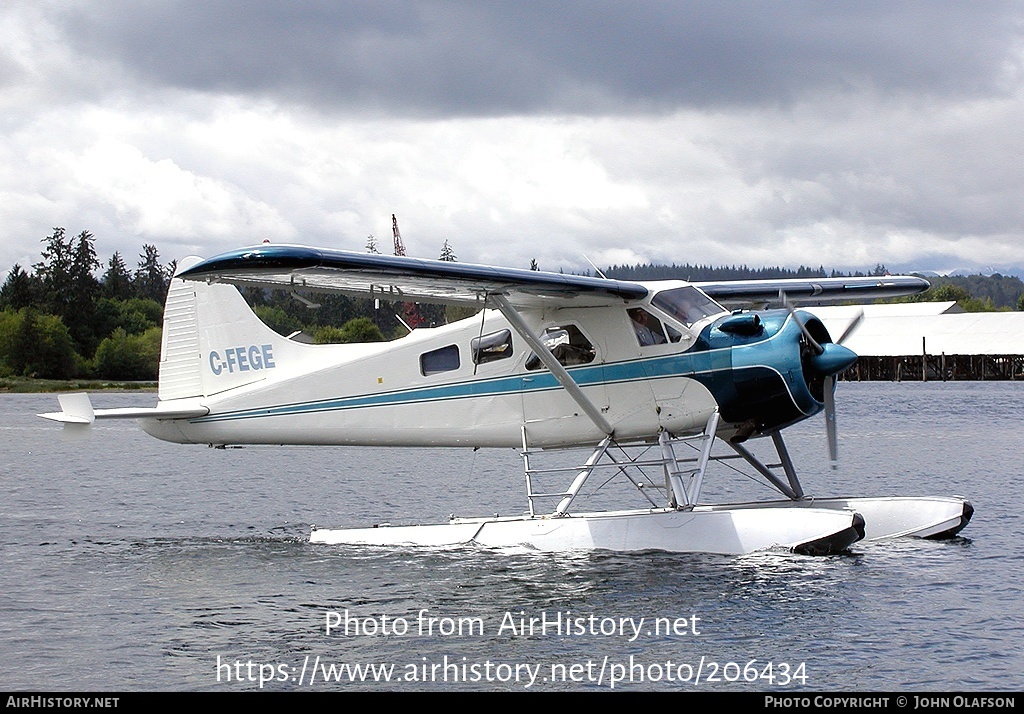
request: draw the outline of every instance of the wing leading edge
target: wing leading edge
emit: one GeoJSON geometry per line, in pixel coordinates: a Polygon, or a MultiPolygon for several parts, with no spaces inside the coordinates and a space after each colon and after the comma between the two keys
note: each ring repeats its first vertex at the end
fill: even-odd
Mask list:
{"type": "MultiPolygon", "coordinates": [[[[266,244],[228,252],[205,260],[179,273],[177,277],[288,290],[320,291],[393,300],[482,305],[487,295],[503,295],[514,307],[539,307],[572,300],[575,306],[604,305],[642,299],[648,295],[650,285],[604,278],[337,250],[301,246],[266,244]]],[[[916,294],[928,289],[929,282],[914,276],[851,277],[697,282],[691,283],[721,303],[777,301],[781,290],[791,299],[826,301],[854,300],[860,301],[916,294]]]]}
{"type": "Polygon", "coordinates": [[[386,299],[463,304],[467,303],[482,304],[487,295],[500,294],[516,307],[539,306],[572,299],[576,305],[601,305],[644,298],[649,289],[636,283],[584,276],[405,257],[324,249],[293,245],[263,245],[225,253],[203,261],[177,275],[181,278],[224,282],[240,285],[286,289],[321,291],[386,299]]]}
{"type": "Polygon", "coordinates": [[[778,300],[780,291],[784,291],[787,297],[807,300],[834,301],[848,300],[861,301],[910,295],[923,292],[931,286],[927,280],[914,276],[870,276],[866,277],[853,277],[697,282],[692,284],[720,302],[768,302],[778,300]]]}

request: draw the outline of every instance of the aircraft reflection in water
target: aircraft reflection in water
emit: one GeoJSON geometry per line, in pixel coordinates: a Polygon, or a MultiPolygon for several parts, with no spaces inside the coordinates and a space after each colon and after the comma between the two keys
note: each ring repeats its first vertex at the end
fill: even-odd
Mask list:
{"type": "Polygon", "coordinates": [[[854,363],[857,355],[832,338],[818,319],[789,305],[793,298],[862,300],[921,292],[929,283],[914,276],[702,283],[636,282],[283,245],[262,245],[206,259],[182,260],[166,302],[157,407],[94,411],[86,394],[60,396],[62,412],[40,415],[75,427],[100,418],[135,418],[152,436],[178,443],[510,447],[523,449],[528,509],[522,516],[456,519],[437,525],[312,530],[311,540],[323,543],[522,546],[543,550],[589,549],[644,550],[737,554],[778,547],[809,553],[840,552],[861,538],[951,537],[967,524],[973,509],[964,498],[811,498],[804,492],[782,438],[783,428],[824,411],[832,459],[836,459],[834,377],[854,363]],[[265,326],[247,306],[236,286],[342,293],[396,301],[475,305],[478,315],[443,327],[417,329],[389,343],[307,345],[282,337],[265,326]],[[708,462],[724,458],[743,459],[783,495],[778,501],[708,505],[699,499],[708,462]],[[629,479],[647,504],[643,509],[576,513],[571,505],[590,476],[598,472],[629,479]],[[554,494],[535,490],[536,462],[549,450],[586,446],[590,454],[567,475],[568,487],[554,494]],[[770,440],[780,462],[768,466],[744,445],[753,438],[770,440]],[[782,297],[783,309],[729,312],[722,304],[758,304],[782,297]],[[711,452],[716,441],[732,450],[725,457],[711,452]]]}

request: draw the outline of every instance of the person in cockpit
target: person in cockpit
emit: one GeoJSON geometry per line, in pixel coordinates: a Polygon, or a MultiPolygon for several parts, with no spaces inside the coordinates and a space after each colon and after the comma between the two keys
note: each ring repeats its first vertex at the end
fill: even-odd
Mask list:
{"type": "Polygon", "coordinates": [[[627,311],[633,328],[640,345],[645,346],[664,343],[666,341],[664,335],[661,333],[660,326],[655,319],[654,323],[657,327],[652,329],[650,316],[646,311],[640,308],[632,308],[627,311]]]}

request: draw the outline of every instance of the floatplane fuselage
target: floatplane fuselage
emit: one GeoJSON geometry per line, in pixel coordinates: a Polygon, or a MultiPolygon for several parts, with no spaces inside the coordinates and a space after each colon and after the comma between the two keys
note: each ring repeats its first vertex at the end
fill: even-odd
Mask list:
{"type": "MultiPolygon", "coordinates": [[[[537,514],[539,495],[528,492],[529,513],[514,518],[454,520],[446,525],[313,531],[313,539],[333,543],[525,545],[546,550],[577,548],[648,549],[734,553],[781,546],[812,553],[841,550],[865,535],[951,535],[971,517],[964,499],[846,499],[827,501],[806,498],[780,438],[782,428],[829,409],[835,376],[856,361],[856,354],[834,341],[815,316],[792,308],[731,312],[714,299],[757,300],[780,290],[800,295],[883,296],[922,291],[928,283],[916,278],[691,284],[679,281],[639,283],[267,244],[208,259],[182,260],[165,306],[158,406],[150,409],[94,410],[84,394],[61,397],[62,412],[42,416],[71,424],[89,423],[95,418],[132,417],[154,437],[177,443],[504,447],[522,447],[530,489],[530,455],[540,449],[588,445],[594,449],[551,513],[537,514]],[[235,286],[261,286],[479,306],[476,316],[438,327],[415,329],[403,338],[384,343],[309,345],[282,336],[260,323],[235,286]],[[640,511],[573,514],[570,502],[612,446],[657,445],[664,483],[641,485],[663,490],[665,502],[640,511]],[[729,444],[787,497],[779,502],[709,506],[700,503],[700,484],[716,437],[729,444]],[[783,475],[758,462],[741,444],[757,437],[770,437],[782,456],[783,475]],[[686,439],[697,439],[695,459],[680,458],[675,452],[686,439]]],[[[624,473],[631,465],[619,460],[613,466],[624,473]]]]}

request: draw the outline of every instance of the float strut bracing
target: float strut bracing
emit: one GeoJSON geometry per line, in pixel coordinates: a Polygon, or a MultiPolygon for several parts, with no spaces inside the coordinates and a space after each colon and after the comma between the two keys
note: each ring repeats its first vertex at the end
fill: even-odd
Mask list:
{"type": "Polygon", "coordinates": [[[655,509],[661,507],[647,492],[664,488],[669,508],[689,509],[697,505],[708,463],[712,460],[711,452],[719,422],[719,415],[716,410],[709,419],[703,432],[687,436],[673,436],[665,431],[659,435],[656,453],[661,456],[648,457],[654,444],[648,442],[621,444],[606,435],[580,466],[541,468],[532,465],[531,456],[542,453],[529,448],[525,426],[523,430],[523,456],[529,515],[534,518],[537,513],[537,500],[558,498],[557,504],[548,517],[560,517],[568,515],[570,507],[591,476],[600,469],[613,469],[612,476],[621,475],[628,479],[655,509]],[[535,490],[535,476],[554,473],[576,472],[574,479],[565,491],[543,492],[535,490]],[[660,470],[664,476],[663,486],[649,481],[644,471],[644,467],[660,470]],[[697,457],[680,458],[676,452],[678,445],[687,445],[698,451],[697,457]],[[634,478],[630,471],[639,472],[640,478],[634,478]],[[616,447],[617,455],[611,452],[612,447],[616,447]]]}

